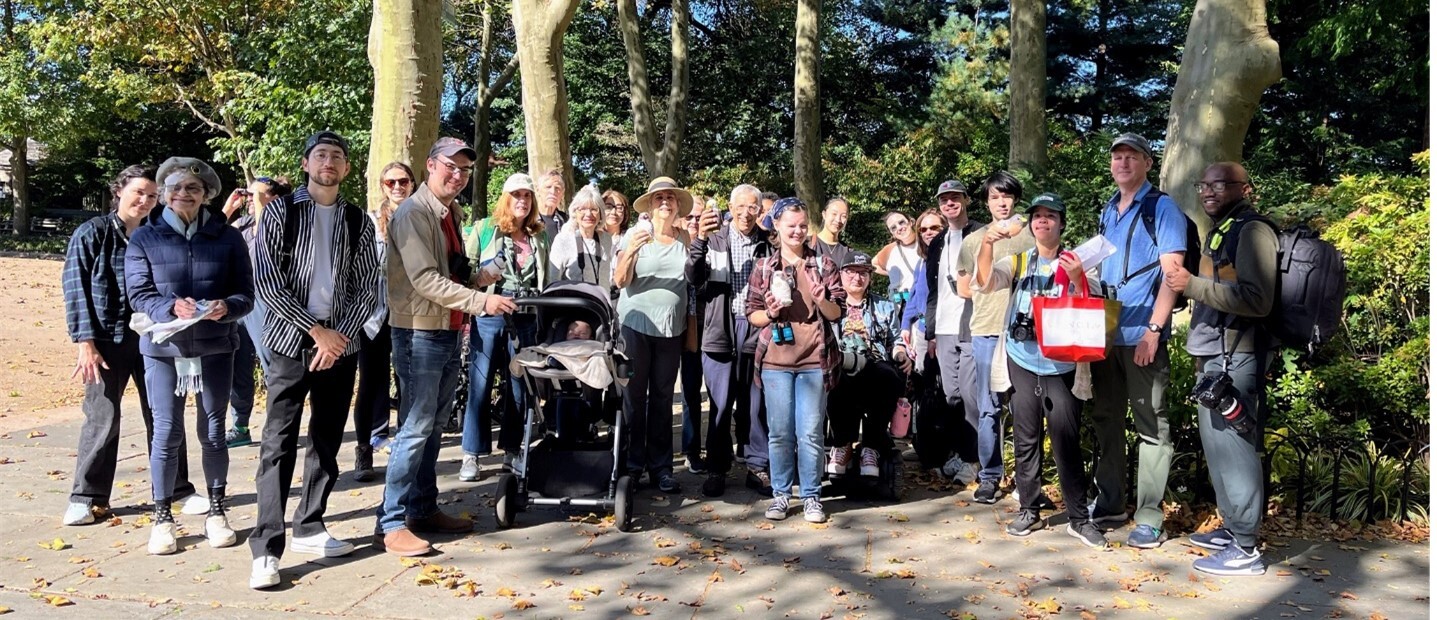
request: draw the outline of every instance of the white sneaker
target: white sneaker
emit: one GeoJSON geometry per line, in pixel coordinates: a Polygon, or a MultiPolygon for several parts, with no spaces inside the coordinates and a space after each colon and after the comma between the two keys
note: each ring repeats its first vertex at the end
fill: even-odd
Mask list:
{"type": "Polygon", "coordinates": [[[878,453],[875,449],[866,447],[861,449],[860,456],[860,475],[864,477],[879,477],[880,471],[878,460],[878,453]]]}
{"type": "Polygon", "coordinates": [[[291,541],[290,548],[291,552],[314,555],[327,558],[341,557],[348,555],[354,551],[354,546],[350,543],[334,538],[326,531],[306,537],[296,537],[291,541]]]}
{"type": "Polygon", "coordinates": [[[70,526],[74,526],[90,524],[95,522],[96,518],[93,512],[91,503],[85,502],[70,502],[64,514],[62,521],[63,525],[70,526]]]}
{"type": "Polygon", "coordinates": [[[208,514],[209,510],[209,503],[208,498],[197,493],[194,493],[190,495],[174,501],[180,505],[180,512],[185,515],[199,516],[208,514]]]}
{"type": "Polygon", "coordinates": [[[209,545],[214,548],[221,548],[235,545],[238,539],[235,532],[228,523],[227,518],[224,514],[208,516],[205,522],[205,532],[209,545]]]}
{"type": "Polygon", "coordinates": [[[826,472],[832,476],[841,476],[845,474],[851,461],[852,449],[846,445],[841,447],[834,447],[830,449],[828,461],[826,467],[826,472]]]}
{"type": "Polygon", "coordinates": [[[153,555],[166,555],[175,553],[177,549],[177,525],[172,522],[160,522],[153,525],[148,547],[148,552],[153,555]]]}
{"type": "Polygon", "coordinates": [[[274,556],[266,555],[254,559],[249,584],[252,589],[264,589],[278,585],[280,581],[278,566],[279,559],[274,556]]]}

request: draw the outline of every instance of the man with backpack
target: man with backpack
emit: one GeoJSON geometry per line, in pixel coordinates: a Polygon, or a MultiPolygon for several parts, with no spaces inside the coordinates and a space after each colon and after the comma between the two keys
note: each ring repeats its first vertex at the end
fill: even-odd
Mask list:
{"type": "Polygon", "coordinates": [[[1249,201],[1252,186],[1247,172],[1239,164],[1224,162],[1207,167],[1201,181],[1194,185],[1213,226],[1203,246],[1199,272],[1195,274],[1180,266],[1165,276],[1165,288],[1193,300],[1191,327],[1185,349],[1194,357],[1197,380],[1192,396],[1198,403],[1197,422],[1224,528],[1190,537],[1191,543],[1217,552],[1193,561],[1193,569],[1217,575],[1262,575],[1266,568],[1257,546],[1257,536],[1263,509],[1263,465],[1259,451],[1266,415],[1262,405],[1263,378],[1273,350],[1273,339],[1266,322],[1278,296],[1278,236],[1271,222],[1256,213],[1249,201]]]}
{"type": "Polygon", "coordinates": [[[374,247],[375,227],[363,210],[339,197],[339,186],[350,170],[347,140],[332,132],[320,131],[307,140],[301,161],[307,184],[264,208],[256,254],[257,294],[268,309],[263,332],[270,365],[265,374],[268,404],[256,483],[258,518],[249,542],[254,558],[249,586],[258,589],[279,584],[278,561],[284,550],[284,514],[295,464],[305,396],[309,395],[311,409],[303,490],[293,522],[291,551],[322,557],[340,557],[353,552],[353,544],[331,537],[323,522],[327,499],[339,475],[337,461],[356,376],[360,331],[378,303],[379,265],[374,247]]]}
{"type": "Polygon", "coordinates": [[[1134,518],[1137,524],[1126,543],[1135,548],[1155,548],[1161,544],[1164,514],[1161,507],[1173,454],[1164,394],[1170,379],[1166,344],[1171,332],[1170,320],[1179,295],[1162,284],[1163,275],[1181,267],[1188,251],[1191,223],[1173,199],[1152,186],[1146,178],[1155,163],[1149,141],[1135,133],[1120,134],[1111,145],[1110,171],[1118,189],[1100,214],[1100,231],[1117,250],[1101,264],[1101,278],[1105,295],[1121,302],[1119,333],[1103,360],[1092,364],[1094,403],[1093,415],[1099,453],[1095,474],[1097,493],[1089,514],[1096,525],[1118,526],[1126,521],[1126,419],[1129,405],[1140,442],[1134,518]]]}

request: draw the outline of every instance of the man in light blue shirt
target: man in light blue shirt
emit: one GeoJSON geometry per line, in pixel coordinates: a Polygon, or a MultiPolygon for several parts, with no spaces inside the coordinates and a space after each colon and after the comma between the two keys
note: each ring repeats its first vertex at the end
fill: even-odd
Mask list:
{"type": "Polygon", "coordinates": [[[1104,361],[1092,363],[1094,398],[1093,416],[1100,454],[1095,472],[1098,493],[1091,511],[1093,522],[1115,526],[1126,522],[1126,413],[1131,405],[1134,425],[1140,440],[1134,518],[1136,525],[1126,544],[1139,548],[1156,548],[1161,542],[1164,513],[1161,508],[1173,453],[1164,394],[1170,378],[1166,341],[1170,334],[1170,320],[1178,294],[1160,285],[1164,275],[1181,267],[1187,244],[1187,219],[1175,201],[1152,186],[1146,178],[1155,163],[1150,143],[1139,135],[1124,132],[1110,146],[1110,171],[1118,190],[1101,212],[1100,231],[1118,250],[1100,266],[1104,289],[1122,303],[1118,339],[1111,345],[1104,361]]]}

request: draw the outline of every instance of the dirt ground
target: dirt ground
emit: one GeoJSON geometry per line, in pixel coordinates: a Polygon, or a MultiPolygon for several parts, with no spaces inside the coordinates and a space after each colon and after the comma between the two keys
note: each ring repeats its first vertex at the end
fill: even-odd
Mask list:
{"type": "Polygon", "coordinates": [[[75,416],[84,389],[72,376],[76,350],[67,334],[61,277],[63,260],[0,257],[0,328],[0,434],[58,421],[62,417],[75,416]]]}

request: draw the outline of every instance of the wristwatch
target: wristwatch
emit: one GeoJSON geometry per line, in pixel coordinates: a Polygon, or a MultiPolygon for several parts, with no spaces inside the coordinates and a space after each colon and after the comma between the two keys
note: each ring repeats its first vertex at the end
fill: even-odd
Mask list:
{"type": "Polygon", "coordinates": [[[1163,326],[1156,323],[1149,323],[1147,326],[1148,331],[1155,333],[1159,333],[1163,330],[1163,326]]]}

